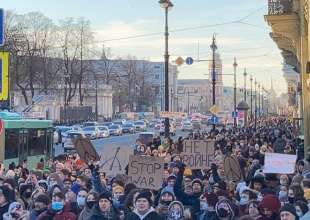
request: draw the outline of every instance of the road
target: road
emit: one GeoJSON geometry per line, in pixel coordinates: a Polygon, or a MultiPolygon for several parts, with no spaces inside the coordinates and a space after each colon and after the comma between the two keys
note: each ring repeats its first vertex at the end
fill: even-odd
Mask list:
{"type": "MultiPolygon", "coordinates": [[[[139,134],[140,133],[135,133],[137,134],[125,134],[121,136],[112,136],[108,138],[104,138],[93,140],[92,142],[95,148],[99,155],[100,155],[104,147],[109,147],[118,146],[120,147],[125,146],[129,146],[127,145],[134,147],[137,138],[139,134]]],[[[188,134],[188,132],[183,132],[179,129],[177,129],[176,135],[172,137],[175,140],[180,136],[186,137],[188,134]]],[[[58,155],[63,153],[63,149],[60,144],[59,146],[54,146],[55,150],[55,155],[58,155]]],[[[149,132],[154,132],[154,129],[148,129],[149,132]]],[[[162,138],[163,140],[163,135],[162,138]]]]}

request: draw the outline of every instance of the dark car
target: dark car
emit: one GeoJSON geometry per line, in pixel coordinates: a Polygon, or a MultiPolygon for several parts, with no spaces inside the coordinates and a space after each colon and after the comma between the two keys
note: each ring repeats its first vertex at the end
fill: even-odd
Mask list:
{"type": "Polygon", "coordinates": [[[142,144],[147,146],[151,146],[153,143],[153,141],[156,136],[154,132],[141,132],[138,137],[137,140],[138,141],[142,144]]]}
{"type": "Polygon", "coordinates": [[[135,128],[134,124],[130,123],[127,123],[123,125],[122,128],[123,133],[135,133],[135,128]]]}

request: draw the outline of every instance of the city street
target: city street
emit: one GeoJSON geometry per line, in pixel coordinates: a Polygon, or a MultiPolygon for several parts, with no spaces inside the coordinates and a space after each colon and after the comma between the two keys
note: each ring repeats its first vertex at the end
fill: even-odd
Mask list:
{"type": "MultiPolygon", "coordinates": [[[[139,134],[140,133],[136,133],[134,134],[124,134],[121,136],[111,136],[108,138],[104,138],[93,140],[92,141],[93,146],[94,146],[98,153],[100,155],[103,149],[103,148],[108,147],[120,146],[121,147],[126,146],[130,146],[134,147],[137,138],[139,134]]],[[[175,136],[171,136],[174,141],[180,136],[185,137],[190,133],[188,132],[184,132],[177,128],[177,132],[175,136]]],[[[56,145],[54,146],[55,150],[55,154],[56,156],[63,153],[63,149],[60,145],[56,145]]],[[[154,132],[154,129],[148,129],[148,132],[154,132]]],[[[163,141],[164,136],[161,136],[163,141]]],[[[155,133],[159,131],[155,130],[155,133]]]]}

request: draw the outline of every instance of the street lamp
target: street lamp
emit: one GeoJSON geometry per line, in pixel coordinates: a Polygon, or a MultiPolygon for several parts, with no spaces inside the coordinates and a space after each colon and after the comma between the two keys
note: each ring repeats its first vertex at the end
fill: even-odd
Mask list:
{"type": "Polygon", "coordinates": [[[254,126],[256,131],[257,121],[257,82],[255,78],[254,84],[255,88],[254,92],[255,94],[255,98],[254,103],[255,101],[254,105],[255,107],[254,118],[254,124],[255,122],[254,126]]]}
{"type": "Polygon", "coordinates": [[[253,78],[251,74],[250,79],[250,97],[251,95],[250,100],[250,105],[251,117],[250,115],[252,121],[253,119],[253,99],[252,101],[253,97],[253,78]]]}
{"type": "Polygon", "coordinates": [[[246,83],[247,73],[245,68],[244,70],[244,74],[243,72],[244,78],[244,100],[246,103],[246,97],[247,95],[246,92],[247,94],[246,89],[246,83]]]}
{"type": "Polygon", "coordinates": [[[260,102],[261,104],[260,100],[261,98],[260,94],[260,90],[261,86],[259,82],[258,87],[258,117],[262,116],[261,115],[260,113],[261,109],[261,105],[260,102]]]}
{"type": "MultiPolygon", "coordinates": [[[[172,9],[173,5],[170,0],[160,0],[159,3],[162,8],[164,8],[165,12],[165,55],[164,54],[165,62],[165,111],[169,111],[169,67],[169,62],[168,43],[168,38],[169,34],[168,29],[168,11],[172,9]]],[[[165,137],[169,137],[170,129],[169,122],[169,118],[166,117],[165,120],[165,137]]]]}
{"type": "MultiPolygon", "coordinates": [[[[215,35],[214,33],[212,40],[212,45],[211,43],[210,47],[212,50],[212,102],[213,106],[216,104],[215,95],[216,76],[215,67],[215,52],[217,49],[216,41],[215,39],[215,35]]],[[[213,130],[215,130],[215,123],[213,123],[213,130]]]]}
{"type": "Polygon", "coordinates": [[[237,103],[236,102],[236,91],[237,87],[236,82],[236,69],[238,65],[236,61],[236,57],[235,56],[233,65],[234,69],[234,128],[238,127],[237,126],[237,120],[236,107],[237,103]]]}

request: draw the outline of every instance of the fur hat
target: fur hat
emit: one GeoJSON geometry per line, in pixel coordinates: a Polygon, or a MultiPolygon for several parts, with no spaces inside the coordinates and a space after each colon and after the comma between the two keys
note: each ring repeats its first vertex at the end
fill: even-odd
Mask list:
{"type": "Polygon", "coordinates": [[[268,194],[267,195],[263,197],[262,201],[260,202],[259,207],[263,209],[263,208],[267,208],[271,210],[274,213],[278,213],[279,210],[281,206],[280,202],[277,196],[276,195],[268,194]]]}

